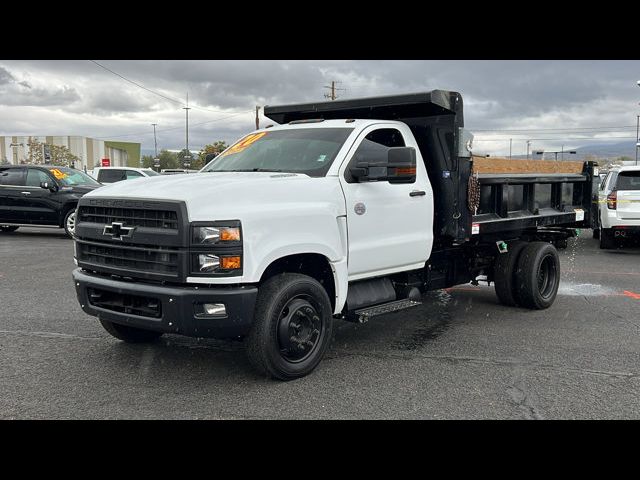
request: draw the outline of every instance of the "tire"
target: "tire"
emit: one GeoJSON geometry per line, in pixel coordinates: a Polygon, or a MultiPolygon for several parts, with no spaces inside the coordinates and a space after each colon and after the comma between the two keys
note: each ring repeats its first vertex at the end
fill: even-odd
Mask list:
{"type": "Polygon", "coordinates": [[[602,228],[600,234],[600,243],[599,245],[600,249],[610,249],[615,248],[615,241],[611,229],[602,228]]]}
{"type": "Polygon", "coordinates": [[[516,294],[518,303],[526,308],[539,310],[549,308],[555,300],[560,281],[560,265],[558,253],[554,246],[545,242],[532,242],[523,249],[519,259],[515,274],[517,285],[516,294]]]}
{"type": "Polygon", "coordinates": [[[4,225],[0,226],[0,231],[2,231],[4,233],[8,233],[16,231],[19,227],[17,226],[13,226],[4,225]]]}
{"type": "Polygon", "coordinates": [[[499,254],[494,265],[494,281],[496,294],[501,304],[508,306],[518,306],[515,285],[515,272],[518,259],[523,248],[527,246],[527,242],[517,241],[508,245],[508,252],[505,254],[499,254]]]}
{"type": "Polygon", "coordinates": [[[325,290],[319,282],[309,276],[291,273],[284,273],[271,278],[259,287],[253,323],[248,335],[245,340],[248,359],[253,367],[261,373],[282,380],[290,380],[302,377],[312,372],[320,362],[326,351],[330,342],[332,325],[332,312],[331,303],[325,290]]]}
{"type": "Polygon", "coordinates": [[[106,331],[114,337],[127,343],[146,343],[154,341],[164,334],[161,332],[151,331],[132,327],[118,324],[105,320],[100,319],[100,322],[106,331]]]}
{"type": "Polygon", "coordinates": [[[75,230],[76,208],[74,207],[66,212],[63,223],[66,235],[73,239],[73,235],[75,230]]]}
{"type": "Polygon", "coordinates": [[[593,230],[593,234],[592,234],[594,239],[599,239],[600,237],[600,229],[594,228],[593,230]]]}

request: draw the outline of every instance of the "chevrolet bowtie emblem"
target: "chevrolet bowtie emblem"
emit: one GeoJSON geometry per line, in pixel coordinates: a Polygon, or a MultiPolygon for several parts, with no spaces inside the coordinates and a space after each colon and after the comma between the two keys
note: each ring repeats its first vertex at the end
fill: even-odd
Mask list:
{"type": "Polygon", "coordinates": [[[108,235],[115,239],[121,240],[124,238],[131,238],[135,227],[125,227],[122,222],[112,222],[112,225],[105,225],[103,232],[103,235],[108,235]]]}

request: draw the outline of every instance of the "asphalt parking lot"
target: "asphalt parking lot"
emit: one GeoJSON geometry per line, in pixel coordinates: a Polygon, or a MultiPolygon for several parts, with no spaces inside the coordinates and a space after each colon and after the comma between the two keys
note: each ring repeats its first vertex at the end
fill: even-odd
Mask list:
{"type": "Polygon", "coordinates": [[[289,383],[267,380],[251,371],[240,342],[227,342],[166,335],[153,345],[122,344],[104,331],[96,319],[85,314],[78,305],[71,279],[73,246],[61,230],[22,228],[11,234],[0,234],[0,418],[5,419],[274,419],[640,419],[640,247],[630,247],[614,251],[601,251],[588,230],[561,252],[562,282],[556,303],[547,311],[532,311],[499,306],[492,287],[467,285],[427,294],[423,306],[375,319],[364,325],[335,321],[333,344],[326,358],[312,375],[289,383]]]}

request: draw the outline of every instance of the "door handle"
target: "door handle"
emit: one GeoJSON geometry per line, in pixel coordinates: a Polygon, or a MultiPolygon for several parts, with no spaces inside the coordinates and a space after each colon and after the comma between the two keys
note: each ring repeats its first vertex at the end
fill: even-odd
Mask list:
{"type": "Polygon", "coordinates": [[[22,193],[22,194],[26,195],[30,195],[31,193],[32,192],[24,191],[20,193],[22,193]]]}
{"type": "Polygon", "coordinates": [[[415,191],[411,191],[409,195],[411,196],[409,197],[423,196],[427,194],[425,193],[427,192],[423,191],[413,190],[415,191]]]}

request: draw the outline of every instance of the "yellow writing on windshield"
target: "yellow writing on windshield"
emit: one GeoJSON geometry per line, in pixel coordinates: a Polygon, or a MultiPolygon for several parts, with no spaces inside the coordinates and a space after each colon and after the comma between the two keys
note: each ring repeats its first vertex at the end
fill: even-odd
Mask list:
{"type": "Polygon", "coordinates": [[[56,179],[61,180],[67,177],[69,175],[63,172],[58,169],[50,169],[51,173],[53,174],[56,179]]]}
{"type": "Polygon", "coordinates": [[[265,136],[269,132],[259,132],[261,133],[252,134],[245,137],[236,143],[225,152],[221,156],[228,155],[238,153],[242,151],[261,138],[265,136]]]}

